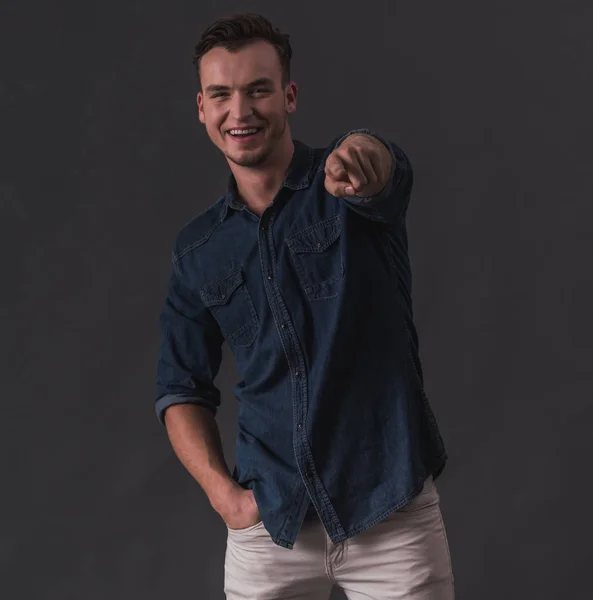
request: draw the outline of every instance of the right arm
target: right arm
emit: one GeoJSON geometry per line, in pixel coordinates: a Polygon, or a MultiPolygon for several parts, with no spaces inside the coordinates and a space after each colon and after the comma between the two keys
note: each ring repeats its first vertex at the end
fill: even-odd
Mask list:
{"type": "Polygon", "coordinates": [[[237,529],[248,526],[260,519],[251,490],[245,490],[234,481],[224,458],[220,435],[215,416],[220,403],[220,393],[213,383],[221,363],[223,338],[217,323],[198,297],[184,282],[176,264],[174,262],[165,304],[160,317],[162,335],[157,372],[158,397],[155,408],[160,421],[165,427],[175,453],[184,466],[205,492],[212,506],[229,527],[237,529]]]}
{"type": "Polygon", "coordinates": [[[232,478],[224,457],[219,430],[213,413],[207,408],[190,404],[176,404],[167,410],[165,416],[165,424],[170,441],[177,456],[187,470],[203,489],[214,509],[231,528],[240,528],[250,526],[251,522],[244,524],[245,517],[250,519],[253,508],[257,509],[251,490],[242,489],[232,478]]]}

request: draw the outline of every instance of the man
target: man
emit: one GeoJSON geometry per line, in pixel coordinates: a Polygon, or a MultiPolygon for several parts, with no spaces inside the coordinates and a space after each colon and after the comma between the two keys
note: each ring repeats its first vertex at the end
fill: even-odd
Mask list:
{"type": "Polygon", "coordinates": [[[288,39],[261,16],[248,14],[217,21],[205,31],[196,49],[195,62],[201,87],[197,99],[199,117],[212,141],[225,156],[231,170],[227,192],[181,229],[175,243],[168,294],[161,316],[163,334],[158,371],[157,415],[165,427],[177,456],[200,485],[228,528],[224,589],[229,599],[327,599],[334,583],[350,598],[453,599],[453,577],[434,479],[443,471],[447,456],[424,390],[412,312],[405,218],[412,186],[412,170],[407,157],[398,146],[367,130],[348,131],[322,150],[292,139],[287,116],[296,110],[297,87],[290,79],[291,48],[288,39]],[[242,379],[234,390],[239,403],[236,465],[231,475],[224,460],[215,416],[221,395],[213,383],[221,362],[221,344],[226,341],[232,350],[242,379]]]}

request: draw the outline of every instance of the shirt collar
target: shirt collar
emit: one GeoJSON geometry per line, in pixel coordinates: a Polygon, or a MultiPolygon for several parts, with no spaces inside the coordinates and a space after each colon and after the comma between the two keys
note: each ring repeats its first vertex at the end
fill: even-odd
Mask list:
{"type": "MultiPolygon", "coordinates": [[[[314,167],[314,150],[306,144],[297,140],[293,140],[294,150],[286,175],[281,187],[285,187],[295,190],[303,189],[309,186],[313,175],[314,167]]],[[[245,205],[239,200],[235,178],[232,173],[229,176],[225,198],[224,207],[221,219],[225,218],[229,208],[240,210],[244,209],[245,205]]]]}

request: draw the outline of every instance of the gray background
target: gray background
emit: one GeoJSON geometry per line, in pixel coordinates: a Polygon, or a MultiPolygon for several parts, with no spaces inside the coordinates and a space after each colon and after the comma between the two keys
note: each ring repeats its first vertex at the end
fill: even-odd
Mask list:
{"type": "MultiPolygon", "coordinates": [[[[197,88],[190,57],[199,34],[210,21],[238,10],[262,12],[293,37],[293,77],[300,86],[299,107],[292,121],[295,138],[323,146],[339,133],[355,127],[372,127],[405,147],[415,167],[416,184],[409,215],[415,303],[428,391],[449,449],[450,463],[439,483],[460,599],[584,598],[590,593],[593,521],[589,462],[592,450],[592,204],[593,9],[588,1],[422,2],[204,2],[32,2],[3,0],[0,10],[1,124],[2,410],[0,524],[0,593],[10,599],[222,599],[225,528],[199,487],[179,464],[153,411],[158,321],[166,288],[172,242],[181,225],[216,199],[224,185],[228,167],[197,120],[194,99],[197,88]]],[[[224,395],[218,421],[232,468],[236,409],[231,391],[236,373],[228,350],[218,382],[224,395]]]]}

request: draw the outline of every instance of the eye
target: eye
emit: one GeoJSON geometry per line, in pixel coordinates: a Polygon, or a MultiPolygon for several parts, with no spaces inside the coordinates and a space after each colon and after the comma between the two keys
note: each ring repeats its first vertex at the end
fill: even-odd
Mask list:
{"type": "Polygon", "coordinates": [[[253,95],[263,94],[267,93],[268,90],[264,88],[255,88],[250,91],[250,93],[253,95]]]}

